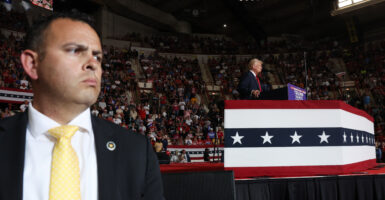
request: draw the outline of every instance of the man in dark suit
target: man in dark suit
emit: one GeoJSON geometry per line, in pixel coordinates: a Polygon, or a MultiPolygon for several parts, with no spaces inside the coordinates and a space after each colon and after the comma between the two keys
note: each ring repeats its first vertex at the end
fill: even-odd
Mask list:
{"type": "Polygon", "coordinates": [[[135,199],[158,200],[164,199],[162,182],[158,162],[151,145],[145,137],[106,121],[95,117],[91,117],[90,106],[95,103],[100,92],[102,52],[100,39],[98,35],[89,23],[86,17],[81,14],[60,15],[54,15],[48,19],[35,25],[27,35],[26,42],[26,48],[21,54],[21,63],[26,74],[30,77],[34,94],[34,99],[26,112],[5,119],[0,122],[0,158],[2,162],[0,166],[0,200],[52,200],[50,180],[51,174],[52,151],[58,140],[47,131],[57,126],[68,125],[79,127],[70,140],[70,144],[75,152],[79,163],[80,194],[82,200],[118,200],[135,199]]]}
{"type": "Polygon", "coordinates": [[[248,64],[249,71],[243,74],[241,78],[239,83],[238,88],[240,95],[240,99],[245,100],[254,100],[259,98],[262,91],[261,84],[259,80],[259,76],[262,71],[262,66],[263,62],[260,60],[255,58],[250,60],[249,65],[248,64]]]}

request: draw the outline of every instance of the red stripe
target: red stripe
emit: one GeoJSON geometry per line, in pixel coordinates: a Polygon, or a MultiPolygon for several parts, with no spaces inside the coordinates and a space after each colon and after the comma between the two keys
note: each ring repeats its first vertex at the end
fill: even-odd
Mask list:
{"type": "Polygon", "coordinates": [[[224,147],[223,143],[222,145],[216,145],[218,146],[210,145],[168,145],[167,148],[209,148],[220,147],[224,147]]]}
{"type": "Polygon", "coordinates": [[[26,90],[15,88],[10,88],[0,87],[1,90],[16,91],[20,92],[33,93],[33,91],[31,90],[26,90]]]}
{"type": "Polygon", "coordinates": [[[20,104],[24,103],[24,100],[18,101],[3,100],[1,100],[0,98],[0,103],[7,103],[20,104]]]}
{"type": "Polygon", "coordinates": [[[345,174],[365,170],[376,166],[376,159],[369,160],[360,162],[346,165],[322,166],[302,166],[280,167],[225,167],[225,170],[234,170],[234,176],[237,178],[262,177],[260,176],[277,177],[284,177],[307,176],[330,175],[345,174]]]}
{"type": "Polygon", "coordinates": [[[308,100],[304,101],[286,100],[257,100],[259,101],[251,100],[225,100],[225,109],[341,109],[354,114],[364,117],[373,122],[374,121],[373,117],[368,114],[364,111],[351,106],[347,104],[342,101],[336,100],[308,100]]]}

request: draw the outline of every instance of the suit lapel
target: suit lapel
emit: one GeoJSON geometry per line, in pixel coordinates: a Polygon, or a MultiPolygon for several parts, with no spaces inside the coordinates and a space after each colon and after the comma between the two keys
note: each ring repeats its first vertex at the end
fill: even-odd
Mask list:
{"type": "Polygon", "coordinates": [[[23,190],[23,176],[24,164],[26,136],[26,130],[28,119],[27,111],[26,113],[19,114],[9,119],[5,119],[5,123],[0,129],[2,136],[0,136],[0,156],[3,160],[2,166],[0,168],[2,172],[4,179],[0,181],[1,188],[0,189],[0,193],[4,195],[4,199],[15,200],[22,200],[23,190]]]}
{"type": "Polygon", "coordinates": [[[117,195],[117,189],[116,185],[117,175],[117,154],[118,148],[112,151],[107,148],[107,142],[111,141],[117,144],[116,140],[113,133],[112,134],[113,129],[108,129],[108,127],[101,125],[106,123],[92,116],[92,124],[95,140],[98,174],[98,192],[99,200],[119,199],[113,195],[117,195]]]}
{"type": "Polygon", "coordinates": [[[252,72],[249,71],[250,77],[253,81],[255,86],[257,87],[255,88],[259,88],[260,91],[261,89],[259,86],[258,82],[256,78],[256,76],[254,76],[252,72]]]}

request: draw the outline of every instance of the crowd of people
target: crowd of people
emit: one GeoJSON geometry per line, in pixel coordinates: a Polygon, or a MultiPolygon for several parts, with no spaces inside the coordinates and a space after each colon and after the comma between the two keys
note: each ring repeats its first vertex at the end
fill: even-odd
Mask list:
{"type": "Polygon", "coordinates": [[[11,33],[7,39],[4,35],[0,35],[0,67],[1,65],[0,72],[1,75],[0,80],[0,87],[16,88],[21,89],[30,89],[30,86],[25,74],[24,73],[19,60],[21,50],[22,46],[22,38],[11,33]]]}
{"type": "MultiPolygon", "coordinates": [[[[146,57],[140,55],[140,66],[145,75],[145,82],[151,82],[153,86],[152,91],[144,90],[140,90],[140,102],[143,108],[140,107],[133,111],[138,112],[139,116],[139,125],[143,119],[151,131],[146,133],[155,140],[167,138],[170,144],[185,145],[197,145],[218,143],[223,143],[223,132],[220,131],[222,124],[215,118],[220,116],[219,110],[216,104],[210,104],[208,107],[203,104],[201,98],[205,91],[203,86],[204,84],[197,59],[174,58],[164,58],[156,54],[146,57]],[[215,141],[216,135],[220,137],[215,141]]],[[[139,129],[138,132],[143,132],[143,129],[139,129]]],[[[132,117],[131,120],[138,120],[132,117]]]]}
{"type": "Polygon", "coordinates": [[[171,33],[152,35],[148,36],[133,32],[134,33],[128,33],[122,37],[114,38],[113,39],[125,40],[138,43],[144,47],[151,47],[156,49],[162,52],[169,52],[190,53],[213,54],[234,54],[239,52],[237,44],[233,41],[231,39],[219,36],[201,36],[185,34],[169,34],[171,33]]]}
{"type": "MultiPolygon", "coordinates": [[[[162,143],[162,148],[166,149],[168,145],[190,145],[223,144],[223,117],[223,101],[225,94],[232,99],[238,99],[237,84],[242,73],[246,71],[247,60],[237,60],[235,56],[225,55],[217,59],[209,59],[207,65],[216,85],[220,85],[222,89],[221,95],[208,102],[203,102],[202,97],[207,95],[198,60],[177,57],[163,57],[155,53],[148,56],[140,55],[130,48],[119,48],[108,46],[103,46],[103,62],[102,89],[97,103],[92,106],[91,114],[111,121],[122,126],[148,136],[154,143],[162,143]],[[138,63],[143,79],[139,79],[133,68],[134,63],[138,63]],[[152,84],[152,89],[147,89],[138,87],[138,81],[152,84]]],[[[384,117],[385,41],[362,45],[339,45],[333,42],[329,45],[321,45],[319,49],[308,50],[306,60],[308,68],[307,75],[304,69],[304,56],[302,50],[294,46],[288,47],[288,43],[277,42],[274,47],[270,46],[268,51],[259,56],[263,57],[264,63],[272,66],[269,72],[279,77],[279,83],[270,81],[264,70],[262,73],[261,81],[263,91],[269,90],[273,84],[284,84],[291,83],[305,89],[305,78],[308,74],[308,98],[315,100],[341,99],[358,108],[363,109],[374,117],[376,136],[383,137],[385,124],[384,117]],[[343,60],[346,65],[346,71],[339,75],[330,69],[334,66],[330,63],[330,58],[338,58],[343,60]],[[347,80],[355,81],[355,91],[347,91],[342,83],[347,80]],[[278,50],[274,54],[268,52],[278,50]],[[286,47],[287,53],[282,53],[286,47]]],[[[160,36],[144,37],[139,34],[128,34],[124,39],[146,43],[162,52],[166,51],[178,53],[192,52],[211,53],[236,53],[239,48],[232,42],[225,39],[216,39],[193,36],[160,36]]],[[[0,87],[31,90],[31,86],[22,69],[19,59],[22,43],[22,37],[12,34],[7,37],[0,35],[0,87]]],[[[25,110],[27,103],[22,105],[12,104],[4,104],[1,108],[1,118],[10,116],[16,112],[25,110]]],[[[24,25],[17,25],[13,23],[1,23],[3,27],[11,30],[24,31],[24,25]]],[[[3,17],[19,19],[23,15],[10,12],[0,12],[3,17]]],[[[249,50],[253,47],[241,47],[249,50]]],[[[23,24],[23,20],[17,21],[23,24]]]]}

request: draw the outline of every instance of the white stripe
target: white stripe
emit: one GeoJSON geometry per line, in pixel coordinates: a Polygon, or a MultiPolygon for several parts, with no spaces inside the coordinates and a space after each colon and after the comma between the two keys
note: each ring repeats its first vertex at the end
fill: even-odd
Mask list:
{"type": "Polygon", "coordinates": [[[204,154],[202,153],[200,154],[189,154],[190,158],[203,157],[204,154]]]}
{"type": "Polygon", "coordinates": [[[224,167],[266,167],[289,166],[306,166],[329,165],[342,165],[355,163],[371,159],[375,159],[375,148],[372,146],[347,146],[343,147],[290,147],[268,148],[225,148],[224,157],[224,167]]]}
{"type": "Polygon", "coordinates": [[[225,109],[224,116],[225,124],[225,128],[302,128],[333,127],[340,127],[364,131],[374,134],[374,129],[373,122],[364,117],[339,109],[225,109]]]}
{"type": "Polygon", "coordinates": [[[29,92],[14,91],[10,90],[0,90],[0,94],[1,93],[9,94],[18,95],[33,96],[33,93],[29,92]]]}
{"type": "MultiPolygon", "coordinates": [[[[201,154],[189,154],[190,158],[202,157],[202,159],[204,155],[203,151],[201,154]]],[[[212,153],[209,154],[210,157],[215,156],[221,156],[221,153],[215,153],[215,155],[212,153]]]]}
{"type": "Polygon", "coordinates": [[[7,97],[0,97],[0,100],[9,101],[11,101],[22,102],[26,100],[30,101],[30,99],[22,98],[7,97]]]}

